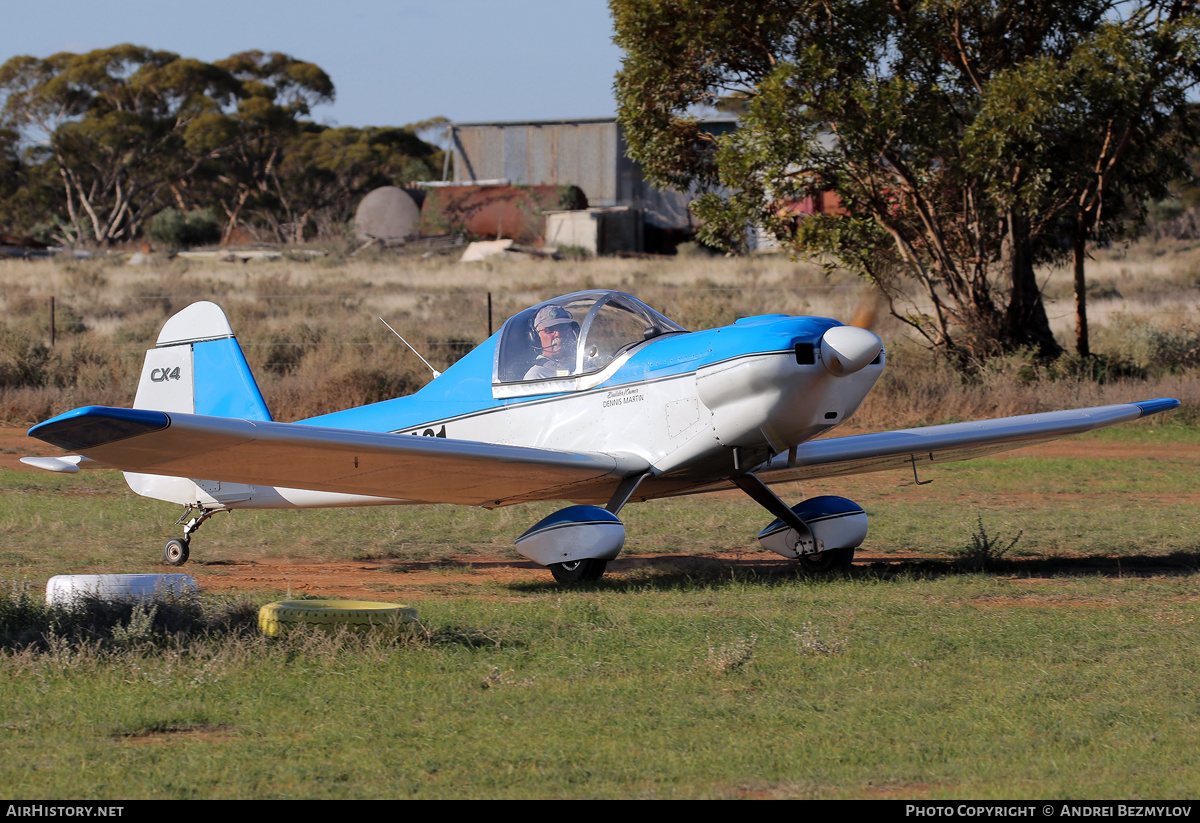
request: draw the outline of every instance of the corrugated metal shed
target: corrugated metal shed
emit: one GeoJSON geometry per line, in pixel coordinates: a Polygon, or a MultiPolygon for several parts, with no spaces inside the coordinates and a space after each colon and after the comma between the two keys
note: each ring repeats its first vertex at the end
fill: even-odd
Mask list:
{"type": "MultiPolygon", "coordinates": [[[[614,117],[570,120],[475,122],[453,124],[451,130],[454,159],[454,182],[463,183],[477,180],[504,179],[516,185],[575,185],[581,188],[592,207],[627,207],[642,211],[648,224],[666,230],[688,230],[692,228],[687,194],[674,190],[658,190],[644,180],[640,166],[626,156],[626,144],[620,127],[614,117]]],[[[735,121],[712,121],[713,130],[733,129],[735,121]]]]}
{"type": "Polygon", "coordinates": [[[614,119],[599,120],[475,123],[454,123],[455,182],[502,178],[519,185],[577,185],[585,192],[590,203],[597,205],[615,205],[618,198],[616,164],[619,154],[618,126],[614,119]]]}

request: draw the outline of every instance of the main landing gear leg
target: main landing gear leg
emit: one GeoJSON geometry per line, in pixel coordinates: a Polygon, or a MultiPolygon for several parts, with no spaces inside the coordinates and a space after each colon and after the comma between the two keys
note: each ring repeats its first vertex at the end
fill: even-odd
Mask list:
{"type": "Polygon", "coordinates": [[[818,548],[816,538],[809,526],[753,473],[746,473],[729,479],[748,495],[781,521],[795,530],[801,542],[813,548],[818,548]]]}
{"type": "Polygon", "coordinates": [[[188,505],[175,524],[184,526],[184,534],[182,538],[173,538],[167,542],[164,548],[164,562],[171,566],[181,566],[187,563],[190,555],[190,542],[191,536],[207,518],[220,511],[216,509],[207,509],[188,505]],[[194,511],[200,511],[199,516],[188,519],[189,515],[194,511]]]}

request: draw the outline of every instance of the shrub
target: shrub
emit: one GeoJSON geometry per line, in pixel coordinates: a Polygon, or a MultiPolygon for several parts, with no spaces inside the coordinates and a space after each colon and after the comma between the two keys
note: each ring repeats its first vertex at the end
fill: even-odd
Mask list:
{"type": "Polygon", "coordinates": [[[1108,325],[1097,330],[1095,348],[1105,350],[1111,359],[1124,361],[1134,368],[1128,370],[1135,375],[1140,370],[1150,377],[1179,372],[1200,365],[1200,331],[1186,326],[1164,327],[1144,317],[1133,315],[1116,315],[1108,325]]]}
{"type": "Polygon", "coordinates": [[[575,258],[580,259],[592,256],[592,251],[584,246],[569,244],[560,244],[556,247],[558,256],[566,258],[575,258]]]}
{"type": "Polygon", "coordinates": [[[1000,535],[989,535],[982,521],[982,516],[977,513],[977,525],[971,536],[971,544],[954,552],[958,562],[963,567],[974,570],[984,570],[992,567],[1012,550],[1023,534],[1023,530],[1018,532],[1015,538],[1006,543],[1000,535]]]}
{"type": "Polygon", "coordinates": [[[219,242],[221,236],[221,224],[211,210],[205,209],[184,213],[172,208],[168,208],[157,214],[150,222],[147,228],[147,235],[156,242],[171,248],[186,248],[219,242]]]}
{"type": "Polygon", "coordinates": [[[37,387],[45,385],[50,371],[51,351],[27,327],[16,325],[8,326],[0,325],[0,387],[37,387]]]}

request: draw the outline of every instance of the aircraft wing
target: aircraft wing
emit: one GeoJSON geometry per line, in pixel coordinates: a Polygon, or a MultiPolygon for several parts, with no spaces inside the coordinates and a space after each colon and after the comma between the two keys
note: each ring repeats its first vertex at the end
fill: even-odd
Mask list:
{"type": "Polygon", "coordinates": [[[649,465],[640,459],[408,435],[317,427],[300,424],[92,406],[71,411],[33,427],[30,436],[82,455],[103,466],[140,473],[384,497],[422,502],[492,506],[546,499],[569,499],[587,491],[606,489],[605,499],[620,479],[646,470],[649,465]]]}
{"type": "Polygon", "coordinates": [[[1167,398],[1133,403],[1010,417],[819,440],[802,444],[791,453],[780,454],[755,472],[764,482],[773,483],[837,476],[959,461],[1048,441],[1139,418],[1178,407],[1180,401],[1167,398]]]}

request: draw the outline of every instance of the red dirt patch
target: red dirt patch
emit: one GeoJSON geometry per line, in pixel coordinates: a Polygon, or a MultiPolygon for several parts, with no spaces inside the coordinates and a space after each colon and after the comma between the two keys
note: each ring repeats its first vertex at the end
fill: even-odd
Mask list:
{"type": "Polygon", "coordinates": [[[210,742],[222,739],[235,739],[237,735],[233,727],[226,724],[212,725],[201,725],[170,728],[166,729],[122,734],[118,736],[120,743],[126,745],[137,745],[169,743],[178,741],[199,740],[210,742]]]}
{"type": "Polygon", "coordinates": [[[62,450],[28,437],[25,429],[6,427],[0,427],[0,467],[11,469],[27,469],[31,471],[38,471],[25,466],[19,462],[20,457],[28,456],[65,454],[62,450]]]}
{"type": "MultiPolygon", "coordinates": [[[[283,591],[292,595],[309,594],[324,597],[413,603],[444,596],[485,595],[486,586],[555,585],[549,571],[527,560],[485,555],[468,555],[437,562],[392,561],[362,562],[292,560],[284,558],[257,558],[240,562],[196,563],[187,566],[203,590],[221,592],[250,591],[283,591]]],[[[606,578],[628,578],[646,574],[692,573],[709,576],[723,572],[752,572],[766,576],[800,575],[797,565],[786,559],[766,552],[693,555],[624,555],[608,564],[606,578]]],[[[894,564],[921,559],[914,555],[862,553],[856,562],[864,564],[894,564]]],[[[518,599],[519,589],[507,594],[492,587],[496,597],[518,599]]]]}

